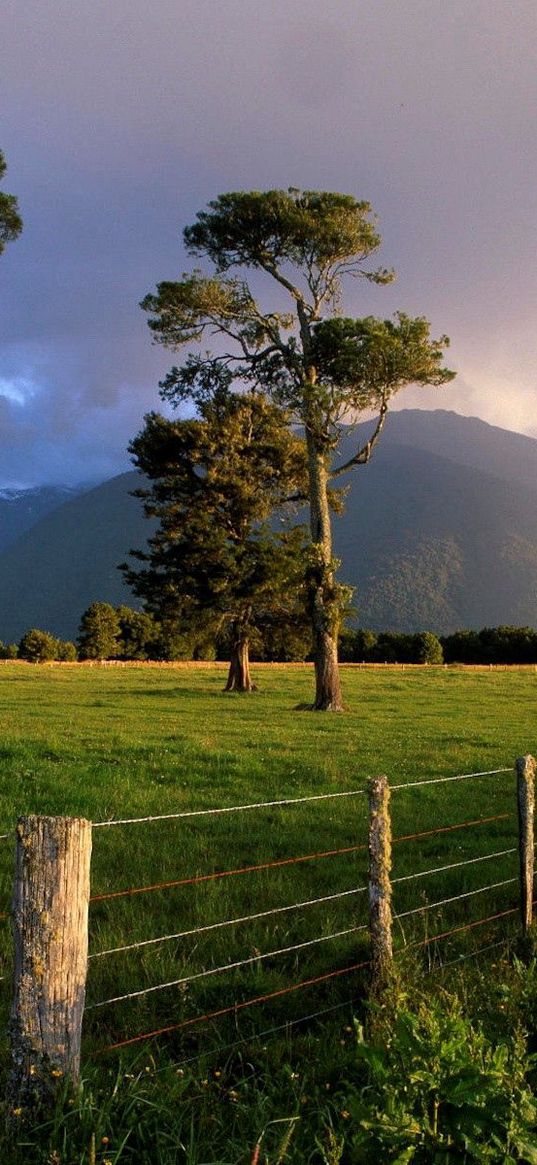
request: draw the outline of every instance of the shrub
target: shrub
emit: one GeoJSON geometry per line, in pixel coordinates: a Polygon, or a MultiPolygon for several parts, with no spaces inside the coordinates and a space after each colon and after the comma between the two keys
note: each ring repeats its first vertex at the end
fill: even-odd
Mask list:
{"type": "Polygon", "coordinates": [[[49,632],[33,628],[26,632],[19,643],[18,652],[19,658],[23,659],[29,662],[38,663],[54,660],[58,657],[58,649],[59,645],[57,639],[49,632]]]}
{"type": "Polygon", "coordinates": [[[0,641],[0,659],[4,659],[6,660],[18,658],[19,652],[19,648],[17,644],[12,643],[7,645],[0,641]]]}
{"type": "Polygon", "coordinates": [[[357,1055],[362,1077],[359,1085],[351,1081],[340,1103],[352,1124],[347,1144],[349,1165],[372,1161],[427,1165],[439,1161],[450,1165],[460,1161],[484,1163],[537,1162],[537,1102],[526,1080],[535,1058],[527,1054],[526,1042],[519,1029],[496,1044],[465,1016],[457,998],[441,992],[441,996],[420,997],[412,1007],[403,997],[389,1023],[378,1025],[374,1042],[367,1043],[359,1025],[357,1055]]]}
{"type": "Polygon", "coordinates": [[[76,662],[78,658],[77,648],[73,642],[67,641],[57,640],[57,649],[56,660],[63,662],[76,662]]]}
{"type": "Polygon", "coordinates": [[[443,651],[441,643],[437,636],[430,632],[423,632],[414,636],[414,662],[421,664],[439,664],[443,663],[443,651]]]}
{"type": "Polygon", "coordinates": [[[118,614],[111,604],[104,602],[93,602],[84,613],[81,620],[78,640],[81,659],[94,659],[99,660],[116,658],[119,652],[120,622],[118,614]]]}

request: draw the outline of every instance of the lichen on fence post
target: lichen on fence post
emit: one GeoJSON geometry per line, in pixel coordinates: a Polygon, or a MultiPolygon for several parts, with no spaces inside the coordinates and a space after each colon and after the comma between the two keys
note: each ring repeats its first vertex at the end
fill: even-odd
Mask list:
{"type": "Polygon", "coordinates": [[[369,861],[369,923],[370,931],[373,993],[378,994],[387,984],[391,976],[393,958],[391,901],[392,891],[390,878],[391,866],[391,820],[389,811],[390,791],[387,776],[371,777],[368,783],[368,790],[370,821],[368,841],[369,861]]]}
{"type": "Polygon", "coordinates": [[[534,870],[534,821],[535,799],[535,772],[536,762],[530,754],[516,759],[515,768],[517,779],[517,795],[519,830],[520,888],[520,903],[522,927],[524,937],[528,937],[532,926],[534,870]]]}
{"type": "Polygon", "coordinates": [[[13,913],[15,952],[14,991],[10,1025],[12,1067],[7,1089],[7,1116],[11,1127],[50,1105],[59,1086],[66,1078],[75,1084],[79,1077],[81,1034],[86,985],[91,842],[91,823],[80,818],[33,816],[20,817],[16,832],[16,862],[13,913]]]}

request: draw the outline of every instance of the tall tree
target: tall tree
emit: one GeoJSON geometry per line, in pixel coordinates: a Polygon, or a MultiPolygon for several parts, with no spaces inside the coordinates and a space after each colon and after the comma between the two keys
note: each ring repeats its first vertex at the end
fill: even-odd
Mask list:
{"type": "Polygon", "coordinates": [[[136,492],[144,499],[145,513],[159,522],[156,533],[149,539],[148,550],[134,553],[144,568],[122,567],[128,582],[165,627],[172,625],[180,631],[204,626],[216,635],[225,627],[230,643],[230,666],[226,690],[250,691],[253,687],[249,666],[249,643],[253,628],[291,620],[295,613],[300,582],[300,555],[304,539],[302,529],[274,529],[269,522],[275,511],[281,512],[288,497],[304,487],[304,443],[292,434],[280,409],[261,395],[250,392],[240,395],[230,391],[230,374],[218,368],[195,389],[199,420],[169,420],[154,412],[146,416],[145,427],[129,446],[135,464],[152,484],[136,492]]]}
{"type": "Polygon", "coordinates": [[[120,625],[120,619],[117,610],[109,603],[95,600],[82,615],[79,630],[78,642],[81,660],[106,660],[112,658],[116,658],[119,653],[120,625]]]}
{"type": "Polygon", "coordinates": [[[141,302],[156,340],[171,349],[203,342],[207,334],[215,337],[217,352],[191,354],[182,368],[173,367],[164,384],[164,390],[186,398],[211,370],[233,367],[236,378],[266,393],[303,427],[307,446],[311,543],[306,568],[306,582],[313,633],[316,678],[315,709],[337,711],[342,709],[337,653],[338,632],[348,591],[337,582],[333,555],[329,496],[331,480],[368,461],[381,432],[392,396],[407,384],[441,385],[455,375],[441,365],[448,337],[432,340],[427,320],[400,313],[392,320],[342,318],[338,315],[343,279],[348,276],[382,284],[394,278],[390,270],[369,268],[368,261],[381,243],[370,205],[347,194],[291,190],[221,194],[183,233],[188,252],[209,259],[214,269],[208,276],[196,269],[177,282],[163,282],[141,302]],[[335,462],[342,424],[354,423],[365,410],[377,414],[370,439],[343,464],[335,462]],[[237,267],[266,275],[279,292],[273,305],[265,306],[260,280],[258,299],[244,278],[229,273],[237,267]],[[287,297],[286,311],[281,310],[281,301],[287,297]]]}
{"type": "MultiPolygon", "coordinates": [[[[5,247],[6,243],[16,239],[22,229],[23,224],[18,209],[18,202],[15,196],[0,191],[0,255],[5,247]]],[[[0,181],[2,180],[7,169],[7,164],[3,152],[0,150],[0,181]]]]}

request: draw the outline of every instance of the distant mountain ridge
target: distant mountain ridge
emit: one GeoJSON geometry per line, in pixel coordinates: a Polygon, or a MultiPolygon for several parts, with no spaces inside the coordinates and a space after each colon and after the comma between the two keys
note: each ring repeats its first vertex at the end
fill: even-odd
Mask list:
{"type": "MultiPolygon", "coordinates": [[[[445,411],[407,410],[391,414],[370,463],[341,480],[349,486],[344,516],[334,518],[335,553],[342,561],[340,578],[356,587],[357,622],[376,630],[430,630],[445,634],[457,628],[504,624],[527,624],[537,627],[537,440],[445,411]]],[[[137,473],[127,472],[57,506],[0,553],[0,639],[15,641],[31,626],[39,626],[65,638],[75,638],[81,612],[96,598],[136,606],[116,567],[132,548],[142,548],[150,530],[139,501],[129,495],[142,481],[137,473]]],[[[355,447],[356,434],[348,433],[342,442],[342,459],[355,447]]]]}
{"type": "Polygon", "coordinates": [[[84,490],[63,486],[42,486],[25,489],[17,489],[9,487],[0,490],[0,552],[15,541],[47,514],[84,490]]]}

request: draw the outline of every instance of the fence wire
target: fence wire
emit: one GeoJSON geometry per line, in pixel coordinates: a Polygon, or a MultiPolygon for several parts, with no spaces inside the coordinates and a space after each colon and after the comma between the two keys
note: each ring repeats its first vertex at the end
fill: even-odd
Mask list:
{"type": "MultiPolygon", "coordinates": [[[[302,797],[205,809],[190,810],[167,814],[155,815],[124,819],[112,819],[93,823],[93,828],[101,828],[114,826],[146,823],[204,816],[211,816],[269,808],[276,808],[340,798],[346,798],[366,795],[367,789],[333,792],[302,797]]],[[[494,775],[512,772],[512,766],[492,770],[480,771],[452,776],[430,779],[389,786],[394,791],[494,775]]]]}

